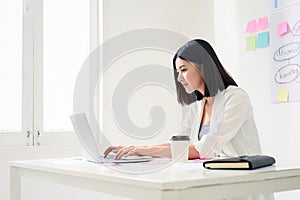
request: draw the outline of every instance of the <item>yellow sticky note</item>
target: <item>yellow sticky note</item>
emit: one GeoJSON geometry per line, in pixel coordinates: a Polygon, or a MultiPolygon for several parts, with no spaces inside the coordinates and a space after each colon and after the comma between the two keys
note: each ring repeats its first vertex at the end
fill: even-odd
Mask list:
{"type": "Polygon", "coordinates": [[[288,100],[288,96],[289,92],[287,88],[278,88],[277,91],[277,102],[287,102],[288,100]]]}
{"type": "Polygon", "coordinates": [[[254,36],[250,36],[246,38],[246,50],[248,51],[257,49],[256,48],[257,38],[255,34],[254,36]]]}

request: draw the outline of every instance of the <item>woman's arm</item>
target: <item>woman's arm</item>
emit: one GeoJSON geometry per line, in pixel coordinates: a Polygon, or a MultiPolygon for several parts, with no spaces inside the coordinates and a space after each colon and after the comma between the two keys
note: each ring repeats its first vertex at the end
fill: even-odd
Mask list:
{"type": "MultiPolygon", "coordinates": [[[[112,146],[107,149],[104,153],[105,158],[110,152],[112,152],[116,153],[116,155],[115,159],[119,159],[123,157],[123,156],[134,155],[145,155],[155,157],[166,157],[171,158],[171,148],[170,143],[165,143],[161,144],[152,146],[112,146]]],[[[189,159],[195,159],[200,157],[198,152],[194,146],[193,144],[189,146],[189,159]]]]}
{"type": "Polygon", "coordinates": [[[200,158],[200,154],[199,153],[196,149],[194,145],[195,144],[193,144],[189,146],[189,157],[188,155],[189,159],[195,159],[200,158]]]}
{"type": "Polygon", "coordinates": [[[152,146],[121,146],[123,145],[117,146],[111,146],[106,149],[104,153],[104,157],[105,157],[111,152],[116,153],[115,159],[119,159],[124,156],[135,155],[146,155],[154,157],[171,157],[171,154],[170,143],[165,143],[161,144],[152,146]]]}

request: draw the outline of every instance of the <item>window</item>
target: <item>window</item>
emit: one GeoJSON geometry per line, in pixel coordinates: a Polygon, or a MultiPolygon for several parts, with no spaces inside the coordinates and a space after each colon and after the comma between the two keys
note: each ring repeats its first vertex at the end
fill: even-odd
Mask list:
{"type": "MultiPolygon", "coordinates": [[[[1,93],[0,104],[0,135],[1,139],[0,146],[5,146],[12,142],[7,142],[7,137],[17,136],[18,137],[22,131],[22,1],[14,0],[9,1],[2,1],[0,8],[0,21],[2,28],[0,34],[0,52],[1,56],[0,63],[0,89],[1,93]]],[[[15,138],[14,144],[18,143],[15,138]]]]}
{"type": "Polygon", "coordinates": [[[24,1],[14,0],[1,2],[0,11],[0,20],[3,28],[0,34],[1,47],[0,48],[1,55],[0,64],[0,90],[2,94],[0,101],[0,146],[30,145],[60,143],[73,143],[77,141],[76,137],[73,133],[73,129],[69,117],[73,109],[73,91],[76,78],[80,68],[83,63],[88,56],[93,42],[98,41],[94,39],[91,42],[90,35],[98,35],[98,23],[91,23],[91,19],[99,18],[99,7],[91,7],[99,4],[99,0],[51,0],[35,1],[25,0],[24,1]],[[91,30],[97,32],[93,34],[89,34],[91,30]]]}
{"type": "Polygon", "coordinates": [[[70,131],[73,129],[68,116],[72,113],[73,105],[73,90],[78,72],[82,64],[87,57],[89,52],[89,2],[85,0],[44,0],[44,46],[43,95],[43,106],[44,110],[43,117],[43,126],[45,132],[70,131]]]}
{"type": "Polygon", "coordinates": [[[0,41],[1,45],[0,50],[1,57],[0,62],[0,90],[2,94],[0,101],[0,122],[0,130],[4,132],[20,132],[22,123],[21,122],[21,116],[22,104],[21,100],[22,90],[22,25],[22,6],[20,1],[15,0],[11,1],[5,1],[1,4],[5,4],[0,7],[0,22],[2,26],[2,29],[0,33],[0,41]],[[8,19],[10,19],[10,23],[6,23],[8,19]]]}

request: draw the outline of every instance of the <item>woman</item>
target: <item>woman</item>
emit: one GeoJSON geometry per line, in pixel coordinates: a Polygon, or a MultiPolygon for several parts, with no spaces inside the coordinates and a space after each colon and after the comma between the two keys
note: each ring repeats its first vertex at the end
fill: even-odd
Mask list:
{"type": "MultiPolygon", "coordinates": [[[[197,39],[188,42],[178,50],[173,59],[173,64],[177,95],[178,102],[184,106],[189,105],[190,109],[179,131],[178,135],[189,135],[192,142],[189,148],[189,159],[199,158],[203,159],[212,158],[218,156],[232,156],[262,154],[257,130],[254,119],[251,105],[247,94],[241,89],[237,85],[230,75],[224,69],[211,45],[203,40],[197,39]]],[[[151,146],[112,146],[106,149],[103,156],[107,156],[111,151],[116,153],[116,159],[129,155],[149,155],[155,157],[171,157],[170,143],[163,143],[163,144],[151,146]]]]}

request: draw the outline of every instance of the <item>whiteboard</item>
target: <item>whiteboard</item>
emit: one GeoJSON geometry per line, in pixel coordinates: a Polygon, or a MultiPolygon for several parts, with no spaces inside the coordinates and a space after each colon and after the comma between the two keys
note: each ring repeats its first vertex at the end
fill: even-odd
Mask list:
{"type": "Polygon", "coordinates": [[[272,101],[275,103],[280,102],[284,102],[295,101],[300,100],[300,32],[300,3],[292,6],[277,10],[271,13],[270,20],[270,31],[271,69],[271,81],[272,101]],[[286,21],[288,28],[285,33],[283,26],[286,21]]]}

